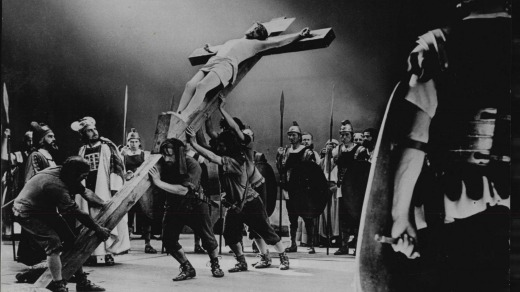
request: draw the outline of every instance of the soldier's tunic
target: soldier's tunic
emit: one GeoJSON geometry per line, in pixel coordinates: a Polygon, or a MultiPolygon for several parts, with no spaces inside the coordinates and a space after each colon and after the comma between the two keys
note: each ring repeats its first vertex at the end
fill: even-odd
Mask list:
{"type": "MultiPolygon", "coordinates": [[[[437,179],[433,185],[441,188],[428,193],[444,206],[433,215],[440,220],[425,220],[424,216],[416,216],[417,225],[425,227],[419,234],[422,265],[432,269],[421,274],[429,277],[428,284],[421,286],[439,291],[498,291],[508,285],[509,251],[510,161],[510,139],[511,19],[505,13],[467,18],[458,25],[447,29],[438,29],[429,32],[419,38],[418,45],[409,57],[409,72],[411,76],[405,98],[432,118],[427,155],[437,179]]],[[[428,204],[422,204],[431,200],[415,192],[413,201],[416,207],[425,208],[428,216],[428,204]]]]}

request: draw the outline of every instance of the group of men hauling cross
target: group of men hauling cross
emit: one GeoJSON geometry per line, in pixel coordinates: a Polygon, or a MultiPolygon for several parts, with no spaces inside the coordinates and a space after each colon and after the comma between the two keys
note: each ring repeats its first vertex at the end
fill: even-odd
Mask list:
{"type": "MultiPolygon", "coordinates": [[[[93,252],[94,260],[114,264],[112,255],[129,250],[129,241],[127,223],[124,218],[113,231],[101,226],[93,218],[112,196],[119,190],[126,179],[131,180],[133,172],[125,173],[125,167],[134,164],[133,171],[144,159],[144,155],[131,150],[122,158],[115,144],[98,134],[94,118],[86,117],[71,124],[72,130],[79,132],[84,143],[78,155],[67,158],[61,166],[56,166],[50,153],[57,148],[53,131],[45,124],[32,123],[35,144],[43,146],[28,156],[27,182],[14,201],[12,207],[15,219],[22,227],[27,237],[35,241],[45,252],[52,281],[47,288],[53,291],[67,291],[66,282],[61,273],[62,265],[60,257],[61,252],[71,247],[77,234],[77,222],[94,231],[94,235],[105,241],[93,252]]],[[[280,270],[289,270],[289,260],[280,238],[269,223],[265,207],[256,190],[264,183],[264,179],[254,165],[251,137],[243,133],[237,124],[221,107],[221,111],[231,130],[220,133],[213,149],[206,149],[198,144],[194,128],[186,127],[186,138],[191,147],[210,161],[219,165],[220,182],[226,194],[223,204],[228,207],[224,230],[224,239],[235,254],[238,263],[228,272],[239,272],[248,270],[241,244],[244,223],[256,234],[255,242],[261,254],[261,259],[254,268],[267,268],[272,264],[267,245],[273,245],[280,258],[280,270]]],[[[179,281],[195,277],[196,273],[179,243],[179,236],[184,226],[189,226],[201,239],[203,248],[209,253],[213,277],[224,277],[217,256],[217,243],[212,229],[208,204],[201,199],[204,195],[200,183],[202,170],[200,164],[186,153],[186,144],[177,138],[168,138],[160,144],[159,150],[163,160],[149,171],[150,179],[155,186],[167,193],[163,223],[163,241],[165,249],[181,264],[181,273],[172,280],[179,281]]],[[[280,47],[301,39],[311,37],[310,30],[306,28],[299,33],[285,36],[274,41],[266,40],[268,35],[266,28],[258,22],[242,39],[232,40],[217,48],[218,52],[187,84],[178,109],[180,118],[184,120],[200,105],[207,92],[217,87],[225,87],[236,78],[239,63],[266,50],[280,47]]],[[[75,274],[77,291],[104,291],[104,289],[88,281],[81,267],[75,274]]],[[[150,252],[156,252],[149,245],[149,238],[146,249],[150,252]]]]}
{"type": "MultiPolygon", "coordinates": [[[[347,167],[352,171],[354,160],[367,161],[368,150],[353,142],[353,127],[347,120],[340,127],[341,144],[335,139],[329,141],[320,156],[313,150],[312,135],[303,131],[296,123],[287,130],[290,146],[278,149],[277,164],[281,176],[290,224],[291,246],[285,248],[270,224],[264,203],[266,199],[265,180],[255,165],[261,154],[253,150],[254,133],[237,118],[233,118],[224,108],[224,98],[219,96],[219,110],[223,117],[221,123],[222,133],[216,134],[208,118],[206,125],[208,135],[213,138],[208,146],[202,135],[196,135],[192,127],[187,130],[189,146],[175,138],[168,139],[159,146],[164,162],[148,171],[153,184],[167,194],[165,207],[163,225],[163,240],[165,249],[180,263],[182,272],[173,281],[179,281],[194,277],[195,271],[178,242],[183,226],[189,226],[202,241],[202,246],[210,257],[212,275],[221,278],[224,274],[219,267],[217,245],[213,231],[208,201],[204,201],[204,189],[201,185],[201,178],[208,175],[202,156],[219,165],[219,175],[225,196],[221,201],[229,210],[226,216],[224,231],[225,240],[236,256],[238,263],[229,272],[247,271],[242,243],[243,223],[248,226],[259,252],[260,261],[252,265],[257,269],[271,267],[271,259],[267,245],[273,245],[280,256],[280,270],[289,269],[289,262],[285,252],[295,252],[298,217],[302,217],[306,223],[310,253],[314,253],[313,243],[314,221],[290,199],[296,193],[287,190],[287,185],[292,169],[300,167],[303,161],[321,162],[322,169],[326,170],[331,155],[335,157],[333,169],[339,166],[340,179],[335,171],[330,179],[337,190],[336,182],[343,181],[347,167]],[[193,151],[187,151],[188,146],[199,154],[193,155],[193,151]]],[[[46,125],[33,122],[31,126],[36,147],[27,158],[25,182],[32,181],[14,202],[14,209],[17,220],[24,228],[24,233],[29,233],[41,244],[51,236],[51,230],[42,231],[44,225],[54,226],[61,241],[69,241],[74,237],[59,219],[55,213],[51,219],[40,216],[31,219],[42,222],[28,223],[23,220],[32,214],[45,212],[46,207],[38,204],[39,196],[44,196],[48,190],[35,191],[30,189],[33,184],[46,184],[53,175],[59,177],[67,186],[73,183],[62,175],[76,173],[82,180],[81,167],[88,171],[85,180],[86,188],[75,186],[83,197],[74,200],[79,203],[77,210],[73,201],[62,196],[58,209],[60,214],[79,214],[80,222],[97,230],[98,236],[107,236],[102,231],[108,231],[90,222],[84,223],[85,211],[93,216],[110,196],[102,187],[109,183],[114,191],[119,189],[116,182],[131,180],[138,167],[144,162],[147,154],[140,147],[140,136],[133,128],[127,137],[127,146],[121,149],[121,156],[112,141],[98,135],[94,118],[86,117],[70,125],[72,129],[80,133],[84,144],[80,149],[79,156],[69,158],[59,170],[52,156],[58,150],[53,131],[46,125]],[[89,204],[82,204],[85,198],[89,204]]],[[[104,261],[106,265],[114,265],[112,254],[119,254],[129,249],[129,238],[123,220],[113,232],[114,238],[100,245],[89,259],[90,263],[104,261]]],[[[345,199],[354,195],[345,195],[340,213],[345,244],[335,254],[347,254],[348,233],[354,234],[359,222],[360,204],[355,213],[346,210],[351,204],[345,199]]],[[[150,205],[151,193],[146,193],[137,203],[144,218],[145,253],[156,253],[150,243],[151,220],[154,208],[150,205]]],[[[22,243],[18,255],[22,262],[34,261],[33,250],[25,249],[22,243]]],[[[17,274],[17,280],[32,282],[42,273],[17,274]]],[[[100,288],[88,282],[79,282],[77,290],[95,290],[100,288]]],[[[56,237],[48,250],[61,250],[56,237]]],[[[57,261],[55,252],[46,259],[51,266],[57,261]]],[[[75,276],[76,281],[85,276],[81,269],[75,276]]],[[[69,195],[79,192],[70,186],[69,195]]],[[[68,220],[68,227],[75,226],[75,222],[68,220]]],[[[349,185],[357,180],[350,176],[349,185]]],[[[26,242],[28,234],[24,235],[22,242],[26,242]]],[[[366,137],[373,134],[366,131],[366,137]]]]}
{"type": "MultiPolygon", "coordinates": [[[[510,15],[485,1],[456,30],[434,30],[421,37],[409,60],[410,79],[400,85],[394,94],[404,96],[416,114],[408,140],[400,146],[404,149],[395,174],[395,195],[392,207],[393,224],[390,239],[393,249],[410,258],[424,257],[433,262],[431,271],[422,267],[417,290],[406,287],[401,291],[452,291],[443,289],[455,284],[461,288],[453,291],[477,291],[480,287],[489,292],[505,286],[507,247],[507,216],[509,208],[509,192],[506,180],[510,155],[504,143],[510,120],[506,104],[510,93],[502,82],[509,80],[501,54],[492,47],[462,42],[452,44],[467,50],[459,50],[442,46],[451,36],[455,40],[466,32],[477,31],[506,45],[508,41],[494,30],[501,32],[510,25],[510,15]],[[423,246],[421,255],[417,249],[417,230],[423,222],[409,220],[420,213],[410,215],[413,190],[425,160],[424,153],[431,121],[434,133],[432,141],[440,145],[438,154],[448,153],[455,158],[440,166],[440,177],[451,180],[446,189],[444,222],[430,228],[435,245],[423,246]],[[471,77],[462,87],[475,95],[467,95],[452,84],[434,82],[447,67],[446,51],[458,57],[450,60],[463,60],[460,55],[471,51],[479,61],[492,56],[497,61],[484,64],[485,80],[467,63],[455,64],[454,71],[463,72],[458,78],[471,77]],[[453,120],[461,124],[452,139],[439,139],[453,120]],[[475,133],[468,133],[468,124],[481,134],[476,138],[496,140],[495,146],[475,142],[475,133]],[[493,91],[498,98],[484,94],[497,87],[498,82],[503,90],[493,91]],[[421,276],[430,279],[447,279],[425,285],[421,276]],[[480,227],[485,227],[486,237],[478,243],[480,227]],[[496,121],[498,131],[482,127],[496,121]],[[455,242],[442,238],[446,234],[458,236],[455,242]],[[463,117],[453,107],[463,112],[469,107],[471,112],[463,117]],[[453,146],[462,138],[469,146],[453,146]],[[443,85],[454,92],[435,91],[443,85]],[[441,99],[457,92],[454,99],[441,99]],[[457,284],[460,277],[466,283],[457,284]]],[[[191,125],[202,115],[201,106],[207,93],[218,87],[225,88],[241,74],[238,64],[266,50],[275,49],[311,36],[309,29],[271,41],[261,24],[256,24],[243,39],[229,41],[218,47],[205,46],[207,52],[218,51],[187,84],[177,112],[169,114],[184,122],[175,136],[186,136],[186,143],[172,135],[160,141],[157,149],[163,158],[147,174],[156,187],[168,193],[163,224],[163,240],[166,250],[181,264],[181,273],[172,280],[179,281],[195,277],[196,273],[179,243],[179,234],[185,225],[189,225],[200,238],[210,258],[212,275],[217,278],[224,276],[217,257],[217,244],[211,226],[208,208],[200,183],[202,171],[199,162],[185,153],[188,146],[219,167],[219,179],[225,195],[222,201],[228,208],[224,229],[224,237],[238,261],[228,272],[246,271],[248,267],[240,245],[244,223],[255,233],[254,239],[261,256],[254,268],[266,268],[272,265],[267,245],[273,245],[280,258],[280,270],[289,270],[289,260],[280,238],[269,223],[266,209],[258,189],[265,181],[254,165],[253,139],[219,104],[228,128],[220,133],[209,148],[200,138],[198,128],[191,125]]],[[[99,137],[92,118],[85,118],[72,124],[73,129],[81,133],[86,145],[79,156],[68,157],[62,165],[41,170],[28,180],[13,204],[14,217],[45,251],[52,280],[48,288],[54,291],[67,291],[66,282],[61,275],[62,267],[60,253],[68,248],[73,240],[77,220],[105,242],[102,249],[124,248],[125,242],[120,240],[117,228],[112,231],[101,226],[74,201],[74,194],[80,194],[90,208],[106,204],[117,181],[123,183],[124,167],[112,142],[99,137]],[[91,170],[104,169],[105,175],[93,175],[91,170]],[[98,188],[98,184],[105,185],[107,198],[98,188]],[[95,186],[89,183],[89,179],[95,179],[95,186]],[[80,183],[86,179],[86,187],[80,183]],[[119,175],[115,182],[110,179],[119,175]]],[[[287,133],[292,147],[279,149],[278,165],[282,179],[291,175],[301,162],[311,156],[311,149],[300,145],[302,131],[294,124],[287,133]]],[[[355,145],[344,143],[334,152],[332,139],[325,152],[324,169],[333,161],[330,157],[335,154],[338,166],[353,160],[355,145]]],[[[76,274],[77,291],[105,291],[88,280],[80,267],[76,274]]],[[[347,175],[342,180],[353,190],[360,179],[347,175]]],[[[352,126],[345,121],[339,133],[352,136],[352,126]]],[[[44,161],[50,157],[41,150],[34,161],[44,161]]],[[[51,145],[54,138],[43,135],[39,139],[51,145]]],[[[46,134],[51,130],[39,125],[46,134]]],[[[407,278],[402,284],[408,285],[411,278],[407,278]]]]}

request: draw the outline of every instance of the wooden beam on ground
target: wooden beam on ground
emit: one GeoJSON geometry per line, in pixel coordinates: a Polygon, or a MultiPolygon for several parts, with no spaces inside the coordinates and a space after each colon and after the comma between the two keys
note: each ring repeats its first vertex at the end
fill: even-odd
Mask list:
{"type": "MultiPolygon", "coordinates": [[[[278,17],[280,18],[275,18],[267,22],[262,23],[266,28],[270,37],[279,35],[283,32],[294,22],[295,18],[278,17]]],[[[203,48],[199,48],[194,50],[188,59],[193,66],[197,65],[206,64],[210,57],[216,55],[216,52],[208,52],[203,48]]],[[[252,25],[246,32],[252,29],[254,25],[252,25]]]]}
{"type": "MultiPolygon", "coordinates": [[[[111,199],[100,211],[99,215],[94,219],[98,224],[111,230],[115,228],[120,221],[147,190],[151,188],[151,182],[149,178],[148,171],[157,164],[161,156],[152,154],[136,171],[133,179],[124,185],[122,189],[115,195],[111,199]]],[[[83,227],[75,241],[72,249],[62,254],[61,258],[62,262],[62,275],[64,279],[69,279],[83,264],[101,242],[92,230],[83,227]]],[[[34,287],[44,288],[48,286],[52,280],[49,269],[34,283],[34,287]]]]}

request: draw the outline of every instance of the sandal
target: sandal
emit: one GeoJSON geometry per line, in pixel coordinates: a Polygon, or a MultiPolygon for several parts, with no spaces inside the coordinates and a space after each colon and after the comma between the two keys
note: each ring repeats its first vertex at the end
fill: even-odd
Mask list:
{"type": "Polygon", "coordinates": [[[115,262],[113,257],[111,256],[113,255],[105,255],[105,265],[107,266],[111,266],[115,265],[115,262]]]}
{"type": "Polygon", "coordinates": [[[147,244],[146,246],[145,244],[145,253],[150,254],[156,254],[157,252],[151,245],[147,244]]]}

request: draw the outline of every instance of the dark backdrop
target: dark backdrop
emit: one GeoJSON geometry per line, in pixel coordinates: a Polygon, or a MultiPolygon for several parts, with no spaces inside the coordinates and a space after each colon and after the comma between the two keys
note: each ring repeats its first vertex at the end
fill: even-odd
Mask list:
{"type": "MultiPolygon", "coordinates": [[[[304,130],[314,133],[316,147],[320,149],[328,137],[329,118],[332,84],[335,83],[334,133],[337,139],[339,121],[349,118],[357,130],[378,126],[386,101],[405,68],[407,54],[413,47],[417,35],[446,22],[450,14],[443,1],[423,0],[386,1],[370,0],[262,0],[211,1],[207,0],[144,1],[129,0],[95,1],[70,1],[66,0],[32,1],[2,0],[2,83],[6,84],[10,102],[9,113],[14,142],[20,141],[31,120],[46,122],[54,129],[62,149],[68,154],[74,154],[79,146],[78,136],[70,130],[70,123],[86,115],[96,118],[101,134],[119,144],[123,142],[123,111],[125,88],[127,84],[129,99],[127,129],[134,126],[143,137],[145,147],[151,145],[158,114],[170,107],[172,96],[176,106],[185,84],[198,68],[190,65],[187,58],[192,50],[207,43],[220,44],[228,39],[240,37],[253,21],[265,21],[278,16],[297,17],[287,32],[296,32],[304,27],[317,28],[333,27],[337,36],[330,48],[264,57],[230,95],[227,108],[231,114],[239,117],[255,131],[258,150],[266,153],[271,161],[279,144],[279,101],[282,90],[285,94],[285,130],[293,120],[297,120],[304,130]]],[[[6,125],[5,114],[2,109],[2,126],[6,125]]]]}

